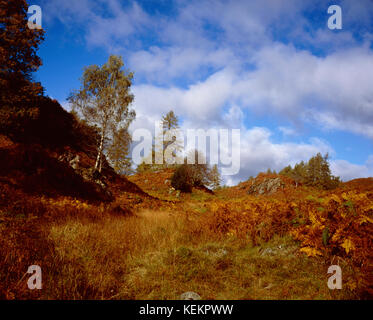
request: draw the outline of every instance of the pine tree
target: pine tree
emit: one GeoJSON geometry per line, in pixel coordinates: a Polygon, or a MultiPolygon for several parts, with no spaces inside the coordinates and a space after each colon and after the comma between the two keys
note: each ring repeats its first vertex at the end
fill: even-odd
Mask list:
{"type": "Polygon", "coordinates": [[[0,130],[9,133],[12,131],[23,131],[29,122],[37,118],[39,110],[37,106],[38,99],[43,93],[43,89],[40,83],[33,82],[32,75],[42,63],[40,58],[36,54],[38,47],[44,38],[44,31],[37,29],[30,30],[27,25],[27,14],[28,6],[25,0],[0,0],[0,104],[0,130]]]}
{"type": "Polygon", "coordinates": [[[22,103],[24,104],[35,96],[43,93],[43,89],[39,83],[32,83],[32,73],[35,72],[42,63],[36,52],[40,44],[44,39],[44,31],[39,29],[29,29],[27,25],[27,14],[28,6],[25,0],[0,0],[0,89],[0,105],[22,103]]]}
{"type": "Polygon", "coordinates": [[[280,171],[279,174],[282,175],[286,176],[291,177],[292,171],[292,167],[289,165],[287,166],[280,171]]]}
{"type": "Polygon", "coordinates": [[[300,161],[302,162],[296,164],[292,170],[290,177],[295,180],[296,184],[296,188],[298,185],[298,183],[301,183],[305,181],[306,175],[306,171],[307,169],[305,164],[304,161],[300,161]]]}
{"type": "Polygon", "coordinates": [[[307,163],[301,162],[296,164],[293,169],[290,165],[282,169],[279,174],[287,176],[295,180],[296,184],[301,183],[306,185],[315,187],[323,189],[331,189],[337,187],[340,182],[339,177],[332,176],[330,169],[328,160],[330,155],[326,154],[327,155],[323,156],[319,153],[312,157],[311,157],[307,163]]]}

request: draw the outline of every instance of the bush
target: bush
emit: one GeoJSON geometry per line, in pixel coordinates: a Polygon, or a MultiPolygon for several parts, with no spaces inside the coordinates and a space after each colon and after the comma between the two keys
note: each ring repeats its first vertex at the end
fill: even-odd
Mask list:
{"type": "Polygon", "coordinates": [[[192,191],[193,183],[191,176],[191,173],[187,165],[184,164],[177,168],[172,177],[171,182],[171,186],[177,190],[190,193],[192,191]]]}

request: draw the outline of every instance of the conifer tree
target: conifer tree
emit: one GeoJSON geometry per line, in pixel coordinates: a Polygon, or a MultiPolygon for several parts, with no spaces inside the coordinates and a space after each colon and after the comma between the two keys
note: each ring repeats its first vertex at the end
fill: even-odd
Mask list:
{"type": "Polygon", "coordinates": [[[29,29],[27,25],[28,19],[27,14],[28,6],[26,0],[0,0],[0,104],[0,130],[7,133],[23,131],[29,122],[37,118],[39,110],[37,106],[38,98],[43,95],[43,88],[40,83],[34,82],[32,78],[32,73],[36,71],[42,63],[36,53],[40,44],[44,39],[44,31],[40,29],[29,29]]]}

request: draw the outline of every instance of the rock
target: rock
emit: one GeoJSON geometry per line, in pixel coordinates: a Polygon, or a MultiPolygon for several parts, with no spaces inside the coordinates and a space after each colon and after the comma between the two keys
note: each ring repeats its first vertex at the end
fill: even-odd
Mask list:
{"type": "Polygon", "coordinates": [[[281,188],[282,189],[284,188],[284,184],[280,178],[266,178],[261,182],[259,182],[255,179],[253,179],[252,183],[248,191],[248,194],[252,194],[256,193],[260,195],[266,194],[270,195],[276,192],[281,188]]]}
{"type": "Polygon", "coordinates": [[[207,250],[206,249],[205,254],[216,258],[220,258],[223,257],[228,254],[228,251],[222,248],[219,249],[215,251],[207,250]]]}
{"type": "Polygon", "coordinates": [[[186,292],[180,295],[180,300],[201,300],[201,298],[197,293],[193,292],[186,292]]]}
{"type": "Polygon", "coordinates": [[[70,166],[75,170],[79,168],[80,156],[78,155],[76,155],[73,159],[69,161],[70,166]]]}
{"type": "Polygon", "coordinates": [[[274,286],[271,282],[270,284],[263,288],[267,290],[272,288],[274,286]]]}
{"type": "Polygon", "coordinates": [[[267,248],[265,249],[261,252],[261,256],[270,255],[274,255],[275,253],[275,251],[274,250],[270,248],[267,248]]]}

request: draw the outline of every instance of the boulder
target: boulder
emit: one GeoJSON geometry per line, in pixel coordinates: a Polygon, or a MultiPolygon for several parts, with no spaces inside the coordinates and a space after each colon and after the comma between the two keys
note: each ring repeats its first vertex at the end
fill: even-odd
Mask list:
{"type": "Polygon", "coordinates": [[[197,293],[193,292],[186,292],[180,295],[180,300],[201,300],[201,298],[197,293]]]}
{"type": "Polygon", "coordinates": [[[263,195],[265,194],[270,195],[276,192],[280,189],[283,189],[285,185],[282,180],[278,177],[276,178],[266,178],[261,181],[256,180],[258,179],[253,179],[250,188],[249,186],[248,194],[256,194],[263,195]]]}

